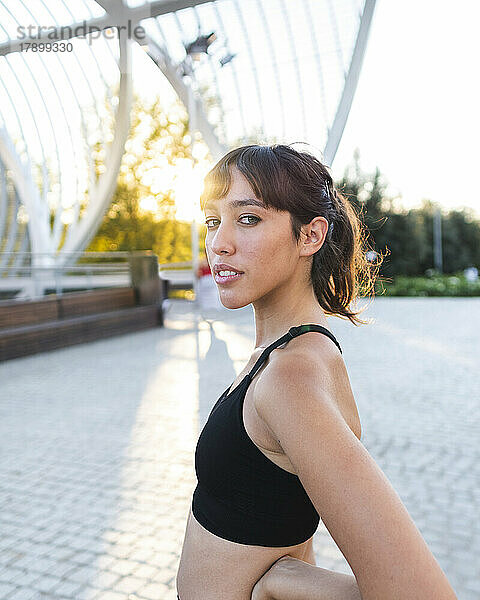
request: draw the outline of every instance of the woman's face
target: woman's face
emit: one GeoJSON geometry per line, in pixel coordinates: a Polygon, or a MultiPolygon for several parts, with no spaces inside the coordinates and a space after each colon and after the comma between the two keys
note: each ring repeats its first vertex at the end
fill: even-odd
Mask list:
{"type": "Polygon", "coordinates": [[[232,183],[228,194],[223,198],[210,200],[204,210],[207,231],[205,243],[207,256],[213,276],[217,284],[222,304],[228,308],[240,308],[268,295],[273,300],[277,293],[282,293],[293,281],[299,265],[297,245],[292,233],[289,213],[285,211],[277,211],[272,208],[267,209],[255,195],[248,181],[237,169],[232,168],[232,183]],[[243,273],[232,279],[220,278],[215,272],[215,265],[224,263],[243,273]]]}

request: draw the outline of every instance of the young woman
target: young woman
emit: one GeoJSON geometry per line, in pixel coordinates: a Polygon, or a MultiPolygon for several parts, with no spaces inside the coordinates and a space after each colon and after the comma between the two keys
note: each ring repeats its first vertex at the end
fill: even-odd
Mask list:
{"type": "Polygon", "coordinates": [[[284,145],[265,146],[249,145],[229,151],[208,173],[201,201],[207,224],[206,251],[222,304],[232,310],[253,303],[256,331],[255,348],[245,368],[215,404],[200,435],[194,457],[198,481],[188,519],[176,583],[180,600],[456,600],[455,593],[392,486],[361,442],[360,420],[338,341],[329,330],[326,315],[336,315],[363,324],[351,306],[362,288],[370,292],[378,270],[366,262],[364,229],[353,207],[334,187],[328,170],[315,156],[284,145]],[[351,567],[355,576],[333,572],[316,566],[312,541],[320,517],[351,567]]]}

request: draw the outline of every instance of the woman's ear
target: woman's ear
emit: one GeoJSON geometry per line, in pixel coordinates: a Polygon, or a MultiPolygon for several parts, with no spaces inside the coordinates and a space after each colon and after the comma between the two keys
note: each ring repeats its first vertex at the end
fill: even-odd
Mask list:
{"type": "Polygon", "coordinates": [[[303,246],[300,256],[309,256],[315,254],[322,246],[327,235],[329,223],[324,217],[318,216],[313,219],[310,223],[302,226],[303,240],[302,242],[303,246]]]}

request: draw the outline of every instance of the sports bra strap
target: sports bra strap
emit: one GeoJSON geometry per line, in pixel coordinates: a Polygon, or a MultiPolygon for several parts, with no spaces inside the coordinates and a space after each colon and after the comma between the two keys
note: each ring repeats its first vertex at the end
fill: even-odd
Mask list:
{"type": "Polygon", "coordinates": [[[251,380],[259,369],[272,350],[287,342],[297,336],[311,331],[315,331],[326,335],[336,344],[341,354],[342,352],[340,345],[333,334],[323,326],[315,324],[304,324],[299,326],[295,326],[289,329],[289,331],[264,349],[264,350],[255,364],[247,375],[247,379],[251,380]]]}

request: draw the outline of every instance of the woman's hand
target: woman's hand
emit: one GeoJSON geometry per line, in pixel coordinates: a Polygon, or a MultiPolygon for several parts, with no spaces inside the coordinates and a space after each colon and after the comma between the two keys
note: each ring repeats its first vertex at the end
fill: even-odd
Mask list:
{"type": "Polygon", "coordinates": [[[275,574],[276,569],[273,568],[279,561],[285,558],[285,556],[277,560],[262,576],[256,583],[252,589],[251,600],[275,600],[270,591],[270,586],[272,578],[275,574]]]}
{"type": "Polygon", "coordinates": [[[305,600],[306,598],[318,600],[362,600],[359,588],[354,576],[317,567],[286,554],[276,561],[257,582],[252,591],[251,600],[305,600]]]}

